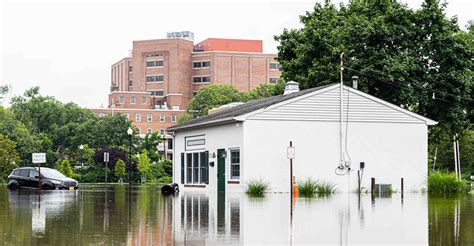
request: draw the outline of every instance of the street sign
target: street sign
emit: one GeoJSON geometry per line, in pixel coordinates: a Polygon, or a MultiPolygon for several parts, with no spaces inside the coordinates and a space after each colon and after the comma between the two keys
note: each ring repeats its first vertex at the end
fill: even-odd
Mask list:
{"type": "Polygon", "coordinates": [[[290,146],[290,147],[287,148],[287,158],[290,159],[295,159],[295,147],[290,146]]]}
{"type": "Polygon", "coordinates": [[[108,152],[104,152],[104,162],[109,162],[109,153],[108,152]]]}
{"type": "Polygon", "coordinates": [[[32,162],[36,164],[37,163],[46,163],[46,157],[45,153],[32,153],[32,162]]]}

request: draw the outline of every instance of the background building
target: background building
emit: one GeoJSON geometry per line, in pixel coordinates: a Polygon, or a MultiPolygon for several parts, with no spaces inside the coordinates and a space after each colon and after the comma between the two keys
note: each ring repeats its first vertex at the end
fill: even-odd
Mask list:
{"type": "MultiPolygon", "coordinates": [[[[172,32],[167,34],[168,38],[162,39],[133,41],[133,48],[131,57],[126,57],[113,64],[111,68],[111,83],[108,104],[107,108],[91,109],[101,116],[108,114],[121,113],[126,115],[137,127],[142,135],[153,132],[159,132],[165,136],[165,129],[177,123],[179,116],[183,114],[188,103],[201,87],[211,84],[230,84],[243,93],[248,91],[263,83],[276,83],[280,76],[279,64],[275,61],[276,55],[263,53],[262,40],[246,40],[210,38],[194,45],[194,34],[190,32],[172,32]]],[[[171,140],[158,148],[161,152],[173,146],[171,140]]],[[[168,151],[168,158],[172,158],[171,151],[168,151]]]]}

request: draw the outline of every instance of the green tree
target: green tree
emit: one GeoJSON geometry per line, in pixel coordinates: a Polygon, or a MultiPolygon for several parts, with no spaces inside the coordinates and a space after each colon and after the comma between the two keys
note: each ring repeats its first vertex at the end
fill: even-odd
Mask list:
{"type": "Polygon", "coordinates": [[[68,177],[73,177],[73,173],[74,174],[71,166],[69,160],[62,160],[59,164],[59,168],[58,168],[61,173],[68,177]]]}
{"type": "Polygon", "coordinates": [[[460,29],[455,18],[449,20],[445,14],[445,5],[436,0],[426,0],[419,10],[412,10],[403,3],[378,0],[374,1],[353,1],[347,6],[341,5],[337,7],[328,1],[324,4],[317,3],[313,10],[300,17],[303,28],[289,30],[285,29],[282,34],[275,37],[280,43],[278,47],[278,60],[282,67],[282,77],[286,80],[297,80],[303,89],[339,82],[339,56],[342,51],[346,54],[344,80],[349,82],[352,75],[359,75],[360,90],[421,114],[440,122],[440,126],[453,133],[467,127],[469,123],[467,112],[473,113],[469,108],[473,87],[472,69],[474,52],[469,40],[468,34],[460,29]]]}
{"type": "Polygon", "coordinates": [[[4,183],[5,182],[7,177],[12,170],[17,167],[20,162],[20,159],[18,154],[16,150],[16,143],[13,141],[5,137],[4,135],[0,134],[0,183],[4,183]]]}
{"type": "Polygon", "coordinates": [[[141,175],[141,178],[142,182],[146,182],[146,176],[149,175],[151,166],[151,161],[146,150],[145,150],[139,155],[138,162],[138,170],[141,175]]]}
{"type": "Polygon", "coordinates": [[[209,110],[213,108],[221,106],[229,103],[241,101],[243,96],[233,86],[229,85],[209,85],[199,90],[192,100],[188,103],[187,108],[187,114],[191,115],[193,119],[202,116],[207,115],[209,110]]]}
{"type": "Polygon", "coordinates": [[[122,183],[123,181],[123,177],[124,177],[126,173],[125,162],[122,160],[118,160],[115,166],[114,171],[114,175],[119,178],[119,182],[122,183]]]}
{"type": "Polygon", "coordinates": [[[148,156],[152,162],[158,162],[160,158],[160,155],[158,154],[157,147],[162,140],[161,135],[155,132],[156,133],[149,133],[144,136],[140,141],[139,149],[142,151],[146,150],[148,155],[148,156]]]}

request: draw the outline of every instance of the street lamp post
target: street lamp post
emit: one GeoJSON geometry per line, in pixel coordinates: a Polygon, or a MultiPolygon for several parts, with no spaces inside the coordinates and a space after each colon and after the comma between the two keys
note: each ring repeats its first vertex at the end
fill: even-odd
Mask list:
{"type": "Polygon", "coordinates": [[[80,176],[80,180],[81,184],[83,182],[82,178],[83,168],[83,160],[82,162],[83,152],[84,147],[82,144],[79,146],[80,152],[80,161],[81,167],[80,176]]]}
{"type": "Polygon", "coordinates": [[[127,133],[129,136],[129,168],[128,173],[129,187],[131,183],[131,177],[132,159],[132,137],[133,131],[131,127],[129,127],[127,131],[127,133]]]}

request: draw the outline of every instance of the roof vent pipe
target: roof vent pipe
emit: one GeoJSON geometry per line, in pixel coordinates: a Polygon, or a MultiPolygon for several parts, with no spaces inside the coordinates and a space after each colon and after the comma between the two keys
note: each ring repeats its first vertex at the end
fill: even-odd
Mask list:
{"type": "Polygon", "coordinates": [[[352,87],[357,90],[358,88],[358,76],[352,76],[352,87]]]}
{"type": "Polygon", "coordinates": [[[299,83],[298,83],[294,81],[290,81],[285,84],[284,96],[285,95],[296,92],[300,91],[299,90],[299,83]]]}

